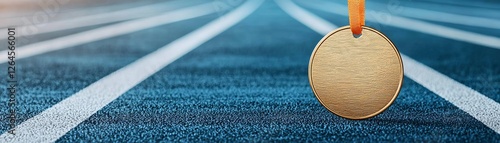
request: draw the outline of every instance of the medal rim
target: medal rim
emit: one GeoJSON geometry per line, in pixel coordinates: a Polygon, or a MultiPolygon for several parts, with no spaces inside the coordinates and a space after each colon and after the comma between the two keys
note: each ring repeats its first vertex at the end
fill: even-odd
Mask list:
{"type": "Polygon", "coordinates": [[[380,32],[372,28],[365,26],[363,26],[363,30],[368,30],[373,32],[377,34],[383,38],[387,41],[388,41],[392,48],[396,53],[399,63],[400,63],[401,75],[399,75],[399,82],[397,90],[393,96],[393,98],[382,108],[376,112],[365,116],[351,116],[341,115],[334,112],[336,111],[331,110],[325,105],[316,92],[312,78],[312,64],[317,51],[320,47],[326,40],[327,39],[336,33],[341,31],[344,30],[350,30],[350,26],[343,26],[326,34],[318,43],[314,49],[311,55],[308,68],[308,77],[310,85],[311,88],[316,98],[321,104],[321,105],[329,111],[338,116],[349,119],[358,120],[370,118],[382,113],[383,112],[393,104],[393,103],[400,93],[404,78],[404,69],[403,62],[401,56],[401,54],[393,43],[390,39],[380,32]]]}

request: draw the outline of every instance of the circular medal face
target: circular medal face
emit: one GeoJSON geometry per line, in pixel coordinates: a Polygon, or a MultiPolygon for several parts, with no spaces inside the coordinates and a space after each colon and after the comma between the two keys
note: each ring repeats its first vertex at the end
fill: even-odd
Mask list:
{"type": "Polygon", "coordinates": [[[390,40],[381,33],[371,28],[365,26],[361,37],[354,38],[349,27],[345,26],[327,34],[317,45],[312,54],[309,65],[309,80],[313,91],[320,103],[330,111],[339,116],[351,119],[364,119],[372,117],[382,112],[391,105],[396,98],[400,90],[403,79],[403,64],[399,52],[390,40]]]}

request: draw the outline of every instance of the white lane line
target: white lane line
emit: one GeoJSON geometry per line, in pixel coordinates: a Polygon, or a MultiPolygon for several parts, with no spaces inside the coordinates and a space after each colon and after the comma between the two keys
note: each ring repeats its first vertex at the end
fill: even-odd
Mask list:
{"type": "MultiPolygon", "coordinates": [[[[430,23],[422,21],[391,15],[388,13],[384,13],[391,16],[391,21],[382,21],[381,23],[395,27],[414,31],[428,34],[451,39],[453,40],[462,41],[470,43],[484,46],[497,49],[500,49],[500,38],[477,33],[451,28],[430,23]]],[[[307,2],[300,3],[323,11],[346,16],[348,16],[347,7],[343,5],[331,2],[322,1],[321,3],[317,2],[307,2]]],[[[375,18],[371,16],[367,16],[366,19],[367,21],[380,22],[375,18]]],[[[366,11],[369,12],[369,10],[366,11]]]]}
{"type": "MultiPolygon", "coordinates": [[[[500,9],[494,9],[488,8],[476,7],[469,5],[445,5],[441,3],[431,3],[423,1],[412,1],[408,3],[405,4],[411,5],[413,7],[419,7],[429,9],[440,10],[444,9],[447,11],[454,13],[472,16],[482,17],[496,19],[500,18],[498,14],[500,9]]],[[[399,3],[396,2],[398,1],[392,1],[395,3],[390,3],[394,5],[399,3]]],[[[390,9],[397,11],[397,7],[390,7],[395,9],[390,9]]],[[[475,1],[470,1],[473,2],[477,2],[475,1]]]]}
{"type": "MultiPolygon", "coordinates": [[[[90,7],[77,7],[69,6],[71,7],[65,6],[72,3],[71,0],[67,0],[63,1],[34,1],[27,3],[23,4],[34,8],[21,8],[17,10],[11,10],[5,11],[0,13],[0,18],[3,21],[0,23],[0,27],[4,28],[12,26],[20,26],[24,24],[23,19],[31,20],[32,22],[33,17],[38,17],[37,12],[42,12],[45,14],[48,14],[44,11],[47,10],[53,14],[57,14],[53,16],[48,15],[49,20],[56,19],[62,19],[82,16],[119,10],[136,6],[144,5],[148,2],[143,1],[139,2],[133,2],[129,3],[100,6],[90,7]],[[42,9],[44,5],[48,5],[47,9],[42,9]],[[59,8],[55,7],[57,4],[59,8]],[[40,2],[41,4],[37,3],[40,2]]],[[[11,3],[7,5],[12,5],[11,3]]]]}
{"type": "MultiPolygon", "coordinates": [[[[201,5],[195,6],[169,12],[156,16],[130,21],[120,23],[106,26],[70,35],[49,40],[31,44],[24,46],[16,48],[16,58],[20,59],[57,50],[75,46],[108,38],[130,33],[166,24],[184,20],[209,14],[215,12],[212,4],[203,4],[201,5]]],[[[4,63],[9,60],[5,58],[0,58],[0,64],[4,63]]],[[[8,50],[0,51],[0,55],[7,55],[8,50]]]]}
{"type": "Polygon", "coordinates": [[[448,101],[475,118],[493,130],[500,135],[500,104],[480,93],[428,67],[412,59],[405,55],[402,55],[403,60],[405,65],[404,71],[406,76],[448,101]]]}
{"type": "Polygon", "coordinates": [[[305,25],[317,25],[311,28],[318,33],[324,31],[328,31],[335,30],[331,28],[334,27],[339,27],[335,25],[330,23],[315,15],[305,10],[290,2],[283,1],[277,0],[279,1],[276,1],[282,9],[288,12],[290,16],[291,16],[303,23],[308,23],[305,25]]]}
{"type": "Polygon", "coordinates": [[[53,142],[62,136],[95,113],[133,87],[180,57],[231,27],[249,15],[260,6],[263,0],[248,1],[238,8],[227,14],[186,35],[167,45],[112,73],[53,106],[39,114],[29,119],[17,126],[16,130],[18,134],[12,135],[6,132],[0,136],[0,142],[53,142]]]}
{"type": "MultiPolygon", "coordinates": [[[[399,15],[407,17],[420,19],[433,21],[450,23],[471,26],[489,28],[496,29],[500,29],[500,20],[486,18],[480,17],[468,16],[456,14],[441,12],[409,7],[401,6],[398,8],[403,10],[402,11],[397,13],[392,13],[399,15]]],[[[375,6],[376,7],[385,7],[387,6],[379,3],[372,2],[374,3],[370,3],[370,4],[375,6]]]]}
{"type": "MultiPolygon", "coordinates": [[[[82,27],[89,26],[128,20],[150,16],[164,12],[179,6],[188,2],[180,1],[166,1],[168,2],[159,3],[138,7],[116,11],[99,14],[84,16],[57,21],[35,25],[30,25],[26,26],[16,27],[16,29],[19,29],[18,36],[29,36],[46,33],[64,30],[82,27]],[[21,32],[26,31],[22,29],[35,29],[36,33],[32,34],[28,33],[23,33],[21,32]]],[[[8,35],[2,34],[0,36],[0,40],[6,39],[8,35]]],[[[0,31],[7,31],[7,27],[3,29],[0,29],[0,31]]]]}
{"type": "MultiPolygon", "coordinates": [[[[467,113],[487,126],[499,134],[500,134],[500,104],[480,93],[430,68],[422,64],[403,54],[401,54],[403,58],[405,76],[411,79],[425,87],[439,96],[443,98],[467,113]]],[[[324,21],[312,21],[308,22],[301,22],[312,29],[316,26],[324,26],[330,24],[322,23],[324,21]]],[[[285,7],[293,3],[289,0],[277,0],[281,7],[285,7]],[[280,5],[283,3],[291,3],[286,5],[280,5]]],[[[325,31],[319,31],[318,34],[327,34],[330,30],[325,31]]],[[[296,12],[285,9],[284,9],[285,12],[290,13],[296,12]]],[[[329,29],[335,29],[339,27],[332,27],[329,29]]],[[[305,17],[310,15],[301,15],[305,17]]],[[[297,19],[298,21],[302,21],[297,19]]]]}

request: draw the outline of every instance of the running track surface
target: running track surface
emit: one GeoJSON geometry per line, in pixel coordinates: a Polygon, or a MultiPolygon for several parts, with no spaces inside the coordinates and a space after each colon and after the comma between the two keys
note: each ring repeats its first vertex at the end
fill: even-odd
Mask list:
{"type": "MultiPolygon", "coordinates": [[[[491,1],[440,1],[436,0],[418,1],[367,1],[367,25],[378,29],[389,37],[404,56],[405,72],[404,84],[399,95],[392,106],[378,116],[365,120],[351,120],[339,117],[326,110],[316,99],[309,85],[307,69],[312,50],[326,32],[348,24],[347,11],[338,10],[335,6],[346,7],[346,1],[293,1],[285,0],[225,1],[221,0],[173,1],[122,2],[110,1],[100,6],[73,0],[61,6],[61,11],[42,25],[34,25],[48,32],[23,35],[21,23],[17,23],[19,57],[16,61],[18,79],[16,136],[8,135],[8,96],[2,96],[0,106],[2,118],[0,142],[148,142],[171,141],[179,142],[192,141],[226,142],[273,141],[321,142],[342,141],[391,141],[496,142],[500,140],[500,26],[493,23],[500,21],[500,3],[491,1]],[[125,11],[138,7],[144,7],[151,10],[129,18],[105,17],[109,22],[96,22],[99,16],[118,11],[125,11]],[[94,16],[69,28],[50,26],[56,22],[86,16],[94,16]],[[86,12],[88,8],[98,12],[86,12]]],[[[0,15],[4,19],[30,18],[38,9],[30,9],[23,12],[12,10],[11,15],[0,15]]],[[[4,95],[7,87],[4,83],[0,85],[4,95]]],[[[7,63],[1,62],[2,67],[7,68],[7,63]]],[[[1,43],[7,43],[6,39],[0,39],[1,43]]],[[[7,50],[5,44],[0,50],[7,50]]]]}

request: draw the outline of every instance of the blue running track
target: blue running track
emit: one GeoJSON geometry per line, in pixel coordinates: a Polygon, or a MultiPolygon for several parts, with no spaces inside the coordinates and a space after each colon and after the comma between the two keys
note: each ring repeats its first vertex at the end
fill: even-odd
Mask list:
{"type": "MultiPolygon", "coordinates": [[[[308,79],[308,66],[311,53],[316,44],[323,36],[291,16],[274,1],[266,0],[248,16],[161,69],[85,119],[58,136],[47,140],[27,140],[34,142],[247,142],[500,142],[500,120],[490,120],[495,127],[489,126],[424,86],[405,76],[401,91],[393,105],[381,114],[366,120],[350,120],[332,114],[317,101],[310,87],[308,79]]],[[[16,65],[19,85],[17,94],[16,119],[18,125],[40,114],[103,78],[172,42],[218,19],[245,5],[246,1],[199,0],[195,1],[174,2],[168,12],[205,3],[213,4],[214,13],[154,27],[27,57],[16,59],[16,65]]],[[[377,28],[391,39],[402,53],[492,100],[498,108],[500,101],[500,49],[387,25],[382,22],[367,21],[367,25],[377,28]]],[[[397,6],[408,7],[500,21],[500,2],[484,0],[476,1],[468,0],[454,1],[428,0],[422,1],[398,0],[397,6]]],[[[28,37],[18,36],[18,50],[25,45],[33,44],[127,21],[127,20],[32,35],[28,37]]],[[[428,23],[484,35],[500,40],[500,29],[481,27],[424,19],[408,18],[428,23]]],[[[0,141],[16,142],[15,138],[29,137],[38,133],[25,133],[25,136],[8,137],[9,122],[6,90],[7,84],[2,81],[0,102],[1,128],[2,134],[0,141]]],[[[340,26],[348,25],[348,17],[318,9],[306,1],[295,0],[291,2],[332,24],[340,26]]],[[[154,1],[126,5],[116,1],[110,1],[99,7],[76,0],[72,0],[70,10],[112,7],[123,9],[159,3],[154,1]]],[[[367,8],[394,15],[406,16],[387,9],[390,4],[382,0],[369,0],[367,8]]],[[[48,133],[56,129],[54,123],[42,122],[48,133]]],[[[315,0],[319,3],[332,3],[346,5],[346,1],[315,0]]],[[[487,117],[500,117],[499,112],[486,112],[487,117]]],[[[81,109],[68,113],[87,110],[83,104],[81,109]]],[[[7,68],[7,63],[0,63],[3,69],[7,68]]],[[[6,50],[6,45],[2,44],[1,50],[6,50]]],[[[438,85],[446,90],[447,85],[438,85]]],[[[3,44],[8,42],[4,39],[0,39],[3,44]]],[[[6,73],[0,77],[6,79],[6,73]]],[[[104,97],[107,90],[102,90],[104,97]]],[[[67,120],[52,117],[56,120],[67,120]]],[[[3,59],[8,55],[0,55],[3,59]]]]}

